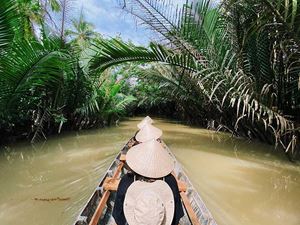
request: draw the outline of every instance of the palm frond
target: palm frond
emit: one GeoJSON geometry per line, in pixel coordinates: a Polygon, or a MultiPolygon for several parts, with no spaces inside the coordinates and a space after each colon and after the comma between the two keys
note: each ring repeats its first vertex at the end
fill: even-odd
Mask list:
{"type": "Polygon", "coordinates": [[[138,47],[131,44],[127,44],[117,39],[108,40],[101,40],[97,41],[94,45],[96,48],[96,56],[92,58],[91,67],[92,69],[96,69],[102,71],[111,66],[126,62],[138,61],[147,62],[159,62],[171,64],[175,66],[179,66],[188,70],[192,71],[196,71],[196,68],[204,65],[204,61],[200,64],[192,57],[189,55],[177,53],[167,49],[161,45],[153,43],[150,43],[149,49],[142,47],[138,47]]]}
{"type": "Polygon", "coordinates": [[[1,65],[6,67],[5,71],[0,71],[0,83],[1,87],[0,94],[0,105],[2,110],[6,111],[7,109],[14,108],[19,102],[25,100],[26,96],[34,94],[37,90],[41,90],[47,88],[54,88],[58,91],[58,87],[63,81],[63,75],[62,70],[68,63],[64,64],[68,59],[68,55],[60,50],[55,40],[49,40],[43,44],[36,42],[32,42],[30,43],[25,40],[15,41],[10,50],[10,54],[6,55],[6,57],[2,59],[1,65]]]}
{"type": "Polygon", "coordinates": [[[13,0],[9,0],[1,3],[0,12],[0,58],[2,54],[3,56],[3,52],[7,46],[11,43],[14,38],[17,27],[18,19],[18,15],[14,12],[16,12],[16,8],[17,6],[13,0]]]}

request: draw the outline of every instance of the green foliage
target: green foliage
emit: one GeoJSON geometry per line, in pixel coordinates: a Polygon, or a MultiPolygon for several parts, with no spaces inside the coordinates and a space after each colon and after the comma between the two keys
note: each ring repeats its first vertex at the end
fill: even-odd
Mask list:
{"type": "Polygon", "coordinates": [[[298,9],[300,4],[296,1],[279,1],[275,3],[270,1],[240,0],[225,1],[220,5],[215,5],[209,0],[189,1],[182,7],[172,8],[172,1],[166,0],[127,0],[121,2],[123,8],[141,20],[143,24],[158,32],[163,38],[164,44],[167,48],[152,42],[148,48],[120,44],[116,41],[102,42],[95,43],[99,50],[92,64],[93,68],[103,70],[110,66],[125,62],[139,61],[144,62],[157,62],[175,67],[170,70],[182,76],[171,75],[170,71],[166,70],[151,68],[144,71],[142,77],[147,77],[144,83],[151,81],[158,85],[158,89],[153,85],[144,85],[145,92],[154,92],[154,98],[150,95],[145,95],[143,102],[149,101],[153,103],[169,101],[174,102],[183,110],[182,114],[193,114],[195,120],[201,121],[206,120],[212,121],[216,129],[224,128],[236,134],[257,138],[270,143],[281,144],[289,155],[294,155],[296,151],[296,141],[299,136],[298,130],[295,126],[299,120],[299,70],[299,17],[298,9]]]}
{"type": "Polygon", "coordinates": [[[91,91],[84,102],[76,109],[76,114],[80,119],[81,128],[85,127],[90,125],[90,123],[94,124],[95,122],[100,120],[106,123],[110,124],[111,122],[120,118],[120,116],[124,116],[127,108],[135,99],[133,96],[123,94],[120,90],[124,85],[118,81],[117,77],[106,71],[101,77],[99,82],[95,83],[91,83],[92,85],[91,91]]]}
{"type": "Polygon", "coordinates": [[[2,55],[5,50],[5,49],[13,39],[14,37],[14,23],[16,19],[14,13],[16,9],[16,6],[14,5],[12,0],[10,0],[2,3],[2,7],[0,7],[0,55],[2,55]]]}
{"type": "MultiPolygon", "coordinates": [[[[113,75],[114,71],[102,73],[92,70],[87,59],[87,55],[83,51],[87,48],[79,48],[76,38],[62,45],[62,39],[58,37],[46,36],[36,38],[31,25],[34,20],[30,15],[37,10],[43,14],[46,5],[41,6],[39,1],[29,1],[17,0],[15,1],[7,1],[0,7],[0,54],[0,136],[5,138],[11,136],[20,136],[31,138],[32,142],[45,138],[49,134],[56,132],[60,133],[62,129],[81,129],[108,124],[126,114],[127,108],[136,98],[125,94],[120,91],[126,84],[121,82],[113,75]],[[24,30],[25,25],[31,29],[24,30]],[[31,8],[38,6],[35,10],[31,8]]],[[[59,9],[57,1],[44,1],[44,3],[50,4],[54,11],[59,9]]],[[[87,23],[81,18],[79,31],[85,32],[81,25],[87,23]]],[[[41,15],[41,26],[45,22],[41,15]]]]}
{"type": "Polygon", "coordinates": [[[55,12],[59,12],[61,9],[61,7],[58,0],[51,0],[47,1],[47,0],[46,1],[47,4],[49,2],[51,9],[55,12]]]}
{"type": "Polygon", "coordinates": [[[54,132],[64,129],[80,129],[108,124],[126,114],[128,107],[134,106],[139,110],[149,110],[154,109],[158,112],[179,117],[187,121],[204,125],[219,130],[224,129],[238,135],[246,136],[282,146],[290,156],[294,156],[298,147],[297,142],[299,136],[300,94],[299,89],[300,23],[300,1],[240,0],[224,0],[219,6],[208,0],[188,1],[182,6],[174,7],[172,0],[125,0],[120,3],[124,10],[134,15],[145,25],[160,34],[161,43],[153,42],[147,47],[140,47],[130,43],[124,43],[120,38],[106,39],[95,33],[91,24],[85,21],[82,12],[78,20],[72,20],[72,29],[65,30],[68,8],[68,1],[46,0],[8,0],[1,5],[0,14],[0,135],[15,134],[24,134],[34,141],[54,132]],[[59,38],[46,35],[47,23],[52,20],[47,15],[49,9],[62,12],[62,20],[59,38]],[[42,37],[37,37],[33,27],[33,22],[41,27],[42,37]],[[69,39],[65,40],[65,34],[69,39]]]}
{"type": "Polygon", "coordinates": [[[143,62],[164,62],[183,67],[191,71],[196,71],[196,66],[198,65],[194,59],[190,55],[182,54],[171,51],[163,46],[159,44],[154,43],[150,43],[149,49],[143,47],[139,47],[134,45],[130,43],[125,43],[117,39],[105,40],[102,39],[95,42],[94,46],[95,45],[97,53],[93,58],[91,64],[92,68],[102,71],[111,66],[120,64],[121,63],[136,61],[143,62]]]}
{"type": "MultiPolygon", "coordinates": [[[[10,49],[10,54],[5,55],[1,63],[5,70],[0,73],[1,80],[2,100],[3,108],[14,109],[13,105],[19,105],[20,103],[27,94],[31,92],[32,96],[36,95],[35,90],[40,90],[46,88],[52,88],[58,91],[63,79],[62,69],[68,56],[59,50],[58,46],[55,40],[50,40],[41,44],[37,42],[29,42],[19,40],[21,41],[16,41],[10,49]]],[[[40,96],[40,93],[36,94],[40,96]]]]}
{"type": "Polygon", "coordinates": [[[84,48],[88,46],[89,46],[90,42],[92,39],[96,34],[95,30],[94,32],[93,24],[87,22],[84,18],[83,12],[81,12],[81,13],[78,20],[74,19],[71,20],[72,24],[72,29],[70,29],[66,30],[65,35],[71,37],[72,39],[73,44],[77,45],[80,49],[84,48]]]}

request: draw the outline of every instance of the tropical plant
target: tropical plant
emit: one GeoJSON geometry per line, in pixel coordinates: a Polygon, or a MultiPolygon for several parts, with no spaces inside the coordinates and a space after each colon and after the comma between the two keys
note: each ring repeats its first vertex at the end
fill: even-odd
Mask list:
{"type": "Polygon", "coordinates": [[[94,37],[95,37],[96,33],[94,30],[93,24],[86,21],[85,21],[83,12],[82,9],[78,21],[77,19],[73,19],[71,20],[72,24],[72,29],[67,29],[66,32],[66,36],[67,36],[71,37],[72,41],[74,41],[78,46],[82,47],[86,47],[91,41],[94,37]]]}
{"type": "Polygon", "coordinates": [[[98,53],[93,60],[92,67],[102,70],[112,65],[131,61],[160,62],[169,64],[184,70],[183,75],[191,84],[195,84],[197,95],[205,99],[198,108],[205,109],[206,105],[210,105],[210,115],[215,115],[214,121],[218,129],[225,127],[235,133],[257,138],[272,143],[280,143],[290,155],[294,155],[296,146],[296,140],[299,134],[295,126],[296,116],[299,111],[299,91],[296,86],[299,79],[299,70],[297,57],[298,51],[297,33],[298,15],[296,11],[298,4],[279,1],[272,3],[267,0],[261,1],[240,0],[232,1],[225,1],[223,5],[214,5],[208,0],[186,2],[183,7],[172,8],[172,1],[126,0],[121,2],[123,9],[135,16],[163,37],[163,45],[151,43],[149,48],[137,47],[130,44],[126,45],[115,40],[107,42],[97,42],[98,53]],[[295,110],[292,114],[288,112],[292,112],[285,107],[295,110]]]}
{"type": "MultiPolygon", "coordinates": [[[[18,29],[23,22],[23,12],[19,10],[19,0],[8,0],[0,7],[0,125],[1,137],[20,136],[30,138],[34,141],[44,138],[50,133],[59,132],[63,129],[78,129],[107,124],[118,118],[126,112],[126,107],[134,100],[133,96],[128,96],[120,92],[123,82],[117,82],[116,78],[110,74],[101,74],[89,68],[88,61],[84,60],[76,48],[70,43],[66,43],[62,37],[50,36],[45,36],[38,38],[33,35],[29,38],[24,38],[28,35],[18,29]],[[98,107],[91,107],[94,103],[98,107]]],[[[66,4],[62,12],[67,10],[66,4]]]]}
{"type": "Polygon", "coordinates": [[[59,12],[61,8],[60,7],[60,3],[56,0],[15,0],[16,5],[18,10],[18,14],[20,17],[20,26],[19,28],[23,34],[25,39],[30,39],[37,36],[38,33],[37,30],[41,29],[43,34],[45,28],[45,24],[48,23],[55,24],[55,23],[52,17],[51,12],[59,12]]]}
{"type": "Polygon", "coordinates": [[[80,105],[76,108],[75,113],[78,123],[80,129],[95,126],[95,124],[102,125],[109,125],[113,121],[120,119],[120,117],[125,115],[127,107],[136,99],[131,95],[126,95],[120,91],[123,86],[124,88],[124,83],[111,71],[107,70],[106,72],[102,73],[97,82],[93,82],[93,76],[89,76],[90,78],[90,83],[91,87],[90,91],[86,96],[86,100],[80,105]]]}
{"type": "Polygon", "coordinates": [[[297,147],[296,142],[299,137],[299,111],[300,107],[299,86],[299,26],[300,20],[299,5],[298,1],[285,1],[227,0],[217,6],[210,0],[188,1],[182,6],[173,7],[173,0],[127,0],[119,2],[124,10],[132,14],[149,27],[160,34],[160,43],[152,42],[147,48],[124,42],[119,38],[107,40],[92,32],[91,25],[83,19],[83,12],[78,20],[73,20],[74,29],[65,32],[69,1],[43,0],[9,0],[4,2],[0,8],[0,133],[25,134],[35,140],[56,130],[60,132],[63,128],[81,129],[109,123],[123,115],[128,107],[136,99],[131,94],[135,95],[139,102],[137,106],[146,110],[157,107],[160,112],[169,113],[171,108],[183,119],[219,130],[226,129],[237,135],[258,138],[266,142],[280,144],[290,156],[295,156],[297,147]],[[44,27],[48,7],[52,10],[61,10],[62,17],[59,37],[46,34],[44,27]],[[136,62],[141,63],[131,72],[136,81],[133,85],[118,64],[136,62]],[[42,28],[42,37],[37,37],[33,30],[34,23],[39,23],[42,28]],[[77,48],[83,42],[88,44],[77,48]],[[65,39],[65,35],[70,35],[70,39],[65,39]]]}

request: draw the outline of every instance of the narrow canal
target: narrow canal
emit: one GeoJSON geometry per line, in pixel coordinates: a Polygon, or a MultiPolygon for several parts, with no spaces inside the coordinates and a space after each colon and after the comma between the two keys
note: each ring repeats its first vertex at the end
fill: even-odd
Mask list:
{"type": "MultiPolygon", "coordinates": [[[[300,165],[291,163],[279,154],[273,154],[275,150],[270,146],[239,139],[234,139],[226,134],[215,134],[207,130],[188,127],[169,120],[156,119],[155,125],[163,130],[163,139],[185,168],[187,173],[219,225],[300,225],[300,165]]],[[[95,188],[99,180],[119,150],[136,131],[136,124],[142,118],[134,118],[123,122],[117,127],[96,130],[69,133],[62,136],[50,138],[47,142],[34,145],[20,143],[11,145],[0,150],[0,225],[71,225],[95,188]]]]}

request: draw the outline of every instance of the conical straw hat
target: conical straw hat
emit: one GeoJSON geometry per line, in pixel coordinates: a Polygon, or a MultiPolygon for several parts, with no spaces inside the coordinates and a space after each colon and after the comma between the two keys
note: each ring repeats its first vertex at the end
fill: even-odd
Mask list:
{"type": "Polygon", "coordinates": [[[145,124],[152,124],[153,122],[153,120],[148,116],[146,116],[141,122],[137,124],[137,126],[140,130],[145,124]]]}
{"type": "Polygon", "coordinates": [[[135,139],[140,142],[146,142],[155,139],[155,140],[161,137],[162,135],[162,131],[159,129],[150,124],[145,124],[140,131],[136,134],[135,139]]]}
{"type": "Polygon", "coordinates": [[[129,187],[126,193],[124,203],[124,214],[129,225],[170,225],[172,222],[175,208],[173,192],[167,183],[158,179],[157,181],[150,183],[146,182],[138,181],[133,182],[129,187]]]}
{"type": "Polygon", "coordinates": [[[147,142],[139,144],[131,148],[127,153],[126,157],[126,161],[129,167],[136,173],[149,178],[160,178],[165,176],[169,174],[173,171],[175,165],[174,161],[166,150],[162,147],[161,143],[160,143],[155,140],[152,140],[147,142]]]}

